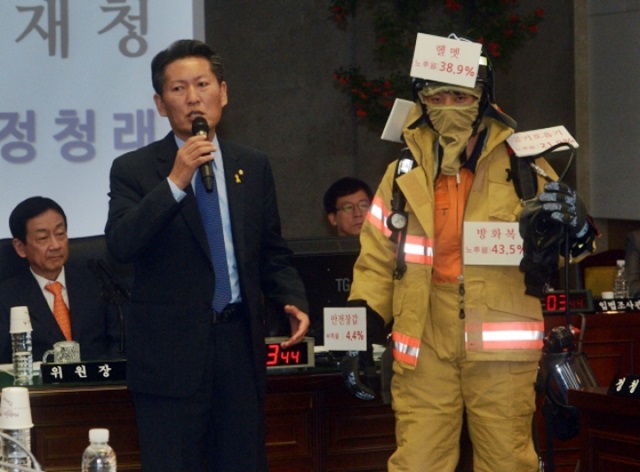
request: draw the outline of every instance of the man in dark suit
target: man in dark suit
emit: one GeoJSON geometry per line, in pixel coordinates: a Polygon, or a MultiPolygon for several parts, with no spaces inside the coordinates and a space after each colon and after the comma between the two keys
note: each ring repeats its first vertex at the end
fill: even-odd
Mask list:
{"type": "Polygon", "coordinates": [[[46,350],[51,349],[54,343],[68,339],[76,340],[80,345],[80,352],[83,360],[114,358],[118,355],[119,341],[119,321],[116,313],[102,295],[99,281],[86,264],[67,264],[69,254],[66,216],[62,208],[52,199],[37,196],[29,198],[17,205],[10,215],[9,224],[13,239],[12,243],[17,254],[28,262],[20,273],[0,283],[0,362],[11,363],[11,339],[9,333],[9,317],[11,306],[28,306],[33,331],[32,336],[34,360],[39,361],[46,350]],[[48,285],[59,281],[62,290],[61,294],[70,318],[70,332],[64,333],[53,312],[55,295],[48,290],[48,285]]]}
{"type": "Polygon", "coordinates": [[[133,263],[135,273],[129,313],[125,316],[128,363],[128,385],[134,397],[143,468],[150,471],[266,471],[263,407],[266,381],[263,295],[283,308],[290,321],[292,336],[283,344],[284,348],[301,341],[309,326],[304,286],[289,261],[290,252],[281,235],[274,182],[267,157],[259,151],[217,138],[216,129],[228,97],[221,59],[201,41],[180,40],[158,54],[152,61],[152,79],[155,91],[154,98],[159,114],[168,118],[172,131],[164,139],[115,159],[111,171],[109,216],[105,231],[109,249],[118,260],[133,263]],[[207,217],[200,209],[215,208],[221,212],[227,268],[216,271],[216,250],[209,247],[216,234],[205,232],[207,217]],[[204,191],[199,167],[211,164],[216,188],[204,191]],[[192,136],[192,122],[199,117],[205,118],[210,132],[192,136]],[[231,292],[221,309],[214,299],[228,284],[231,292]],[[198,202],[209,193],[219,197],[219,205],[198,202]]]}

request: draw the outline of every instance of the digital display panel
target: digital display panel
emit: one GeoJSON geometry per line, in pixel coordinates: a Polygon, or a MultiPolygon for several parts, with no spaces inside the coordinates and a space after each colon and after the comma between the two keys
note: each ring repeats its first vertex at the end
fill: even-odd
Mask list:
{"type": "Polygon", "coordinates": [[[281,344],[287,337],[271,337],[265,339],[266,349],[266,365],[267,369],[278,369],[299,368],[312,367],[315,365],[314,352],[314,343],[312,338],[305,338],[299,343],[286,349],[282,348],[281,344]]]}
{"type": "Polygon", "coordinates": [[[567,295],[565,291],[552,291],[545,293],[542,299],[542,307],[543,313],[548,314],[566,313],[567,305],[570,313],[585,313],[594,311],[592,296],[590,290],[570,290],[568,303],[567,300],[567,295]]]}

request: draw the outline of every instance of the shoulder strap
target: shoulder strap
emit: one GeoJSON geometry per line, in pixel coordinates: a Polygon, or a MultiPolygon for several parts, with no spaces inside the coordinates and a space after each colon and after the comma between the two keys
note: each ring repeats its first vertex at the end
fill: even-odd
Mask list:
{"type": "Polygon", "coordinates": [[[397,179],[398,177],[407,173],[414,168],[417,164],[411,152],[407,146],[401,150],[401,155],[397,162],[393,183],[391,207],[392,212],[403,211],[406,203],[406,199],[404,196],[397,183],[397,179]]]}
{"type": "MultiPolygon", "coordinates": [[[[391,218],[393,214],[404,213],[406,202],[406,198],[397,184],[398,177],[407,173],[414,168],[417,164],[409,148],[406,147],[401,150],[401,155],[397,162],[393,185],[393,192],[391,204],[391,218]]],[[[396,267],[393,277],[400,280],[406,271],[406,266],[404,249],[408,225],[405,224],[401,230],[389,225],[388,226],[391,231],[391,235],[389,239],[397,244],[396,267]]]]}

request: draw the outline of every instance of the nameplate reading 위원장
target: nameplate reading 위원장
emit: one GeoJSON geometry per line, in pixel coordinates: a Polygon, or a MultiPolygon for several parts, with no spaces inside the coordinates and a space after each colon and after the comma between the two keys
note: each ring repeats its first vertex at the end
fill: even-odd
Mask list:
{"type": "Polygon", "coordinates": [[[126,381],[126,360],[119,359],[118,360],[91,361],[75,363],[42,363],[40,367],[42,383],[47,384],[78,383],[96,383],[126,381]]]}
{"type": "Polygon", "coordinates": [[[468,265],[499,265],[518,266],[523,256],[523,241],[519,233],[519,224],[515,222],[464,222],[464,263],[468,265]]]}

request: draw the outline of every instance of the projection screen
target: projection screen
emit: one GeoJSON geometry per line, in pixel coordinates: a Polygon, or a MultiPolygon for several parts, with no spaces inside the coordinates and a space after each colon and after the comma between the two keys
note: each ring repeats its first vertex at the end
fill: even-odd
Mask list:
{"type": "Polygon", "coordinates": [[[160,138],[169,130],[166,120],[157,114],[152,97],[150,63],[154,55],[176,39],[193,38],[204,39],[204,2],[200,0],[3,0],[0,4],[0,40],[2,45],[0,82],[3,90],[0,108],[0,177],[2,185],[0,204],[0,238],[9,237],[8,217],[15,204],[35,194],[54,198],[66,211],[70,237],[102,234],[107,217],[109,176],[111,163],[115,157],[160,138]]]}

